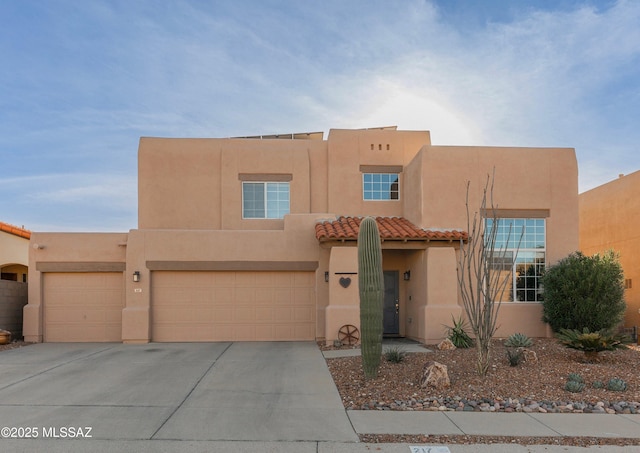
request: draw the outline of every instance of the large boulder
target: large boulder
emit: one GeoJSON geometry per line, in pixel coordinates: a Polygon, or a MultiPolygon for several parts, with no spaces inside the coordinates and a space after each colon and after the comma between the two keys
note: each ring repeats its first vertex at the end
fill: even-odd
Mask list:
{"type": "Polygon", "coordinates": [[[434,361],[435,362],[428,362],[424,369],[420,384],[422,388],[430,387],[436,389],[442,389],[450,387],[450,381],[448,373],[448,369],[446,365],[434,361]]]}

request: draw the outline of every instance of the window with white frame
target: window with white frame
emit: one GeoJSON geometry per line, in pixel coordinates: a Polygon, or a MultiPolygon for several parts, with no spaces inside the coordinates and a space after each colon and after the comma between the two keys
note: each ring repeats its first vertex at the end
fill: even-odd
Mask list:
{"type": "Polygon", "coordinates": [[[510,281],[503,296],[503,301],[534,302],[539,302],[543,300],[543,288],[541,284],[541,278],[545,270],[546,256],[546,226],[545,219],[539,218],[532,219],[516,218],[498,218],[496,219],[486,219],[485,237],[488,238],[493,228],[496,228],[494,256],[503,258],[494,258],[493,268],[509,275],[510,281]]]}
{"type": "Polygon", "coordinates": [[[400,192],[399,185],[399,173],[363,173],[363,200],[398,200],[400,192]]]}
{"type": "Polygon", "coordinates": [[[248,219],[281,219],[290,212],[290,193],[289,182],[252,182],[242,182],[243,206],[243,218],[248,219]]]}

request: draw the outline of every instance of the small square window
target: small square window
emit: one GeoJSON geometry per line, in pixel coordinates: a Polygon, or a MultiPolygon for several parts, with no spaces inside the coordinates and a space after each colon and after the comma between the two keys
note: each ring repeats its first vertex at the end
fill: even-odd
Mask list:
{"type": "Polygon", "coordinates": [[[250,219],[281,219],[290,212],[290,191],[288,182],[243,182],[242,186],[243,190],[243,218],[250,219]]]}
{"type": "Polygon", "coordinates": [[[399,174],[395,173],[363,173],[362,185],[363,189],[363,200],[398,200],[400,191],[399,182],[399,174]]]}

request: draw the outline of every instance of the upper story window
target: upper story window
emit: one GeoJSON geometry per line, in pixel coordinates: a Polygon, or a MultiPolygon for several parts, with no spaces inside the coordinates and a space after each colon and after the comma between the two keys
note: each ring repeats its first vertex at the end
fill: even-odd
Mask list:
{"type": "Polygon", "coordinates": [[[503,301],[538,302],[543,300],[543,289],[541,285],[541,278],[544,272],[546,260],[546,224],[543,218],[500,218],[496,219],[486,219],[486,234],[488,235],[494,227],[497,228],[495,240],[495,253],[500,256],[504,250],[504,259],[493,262],[493,268],[508,273],[511,279],[503,296],[503,301]]]}
{"type": "Polygon", "coordinates": [[[255,181],[247,182],[243,181],[242,185],[243,199],[243,218],[248,219],[281,219],[290,212],[290,191],[289,182],[259,182],[255,181]]]}
{"type": "Polygon", "coordinates": [[[363,200],[398,200],[400,195],[399,178],[399,173],[363,173],[363,200]]]}

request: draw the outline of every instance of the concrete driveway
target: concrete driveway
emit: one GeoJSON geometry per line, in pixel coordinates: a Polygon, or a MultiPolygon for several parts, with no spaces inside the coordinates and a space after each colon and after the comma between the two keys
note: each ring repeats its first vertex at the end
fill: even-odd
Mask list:
{"type": "Polygon", "coordinates": [[[63,437],[62,428],[75,428],[74,436],[79,435],[77,427],[85,434],[89,427],[92,439],[119,440],[246,441],[324,441],[357,442],[357,437],[346,414],[320,351],[313,342],[279,343],[185,343],[130,345],[116,344],[39,344],[3,352],[0,356],[0,427],[37,428],[40,441],[45,437],[63,437]]]}

